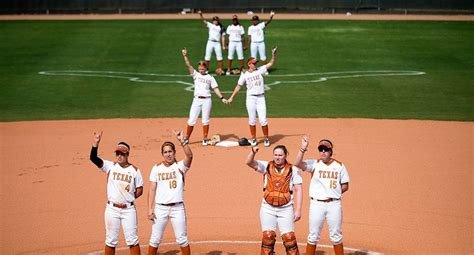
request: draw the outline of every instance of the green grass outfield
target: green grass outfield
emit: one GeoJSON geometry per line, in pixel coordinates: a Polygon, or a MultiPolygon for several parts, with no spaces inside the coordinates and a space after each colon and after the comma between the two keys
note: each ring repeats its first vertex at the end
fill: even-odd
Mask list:
{"type": "MultiPolygon", "coordinates": [[[[474,22],[451,21],[291,21],[275,20],[266,29],[267,55],[272,45],[278,45],[279,53],[274,69],[264,81],[269,85],[280,81],[267,92],[268,117],[339,118],[420,119],[473,121],[474,69],[474,22]],[[387,74],[393,71],[415,71],[425,73],[421,75],[378,76],[383,72],[387,74]],[[323,77],[340,77],[320,82],[309,82],[323,77]],[[372,76],[352,77],[364,73],[372,76]]],[[[187,117],[193,94],[185,89],[188,85],[177,82],[193,83],[190,76],[157,76],[163,74],[185,75],[187,71],[180,50],[186,46],[193,64],[203,58],[208,30],[197,20],[186,20],[122,21],[0,21],[0,121],[64,119],[187,117]],[[66,75],[40,75],[42,71],[70,72],[66,75]],[[134,82],[122,77],[136,77],[143,82],[134,82]],[[170,81],[161,84],[155,81],[170,81]]],[[[214,97],[212,117],[246,117],[244,89],[231,107],[223,105],[214,97]]],[[[232,91],[239,76],[216,78],[223,91],[232,91]]],[[[216,68],[214,55],[211,70],[216,68]]],[[[250,23],[244,22],[246,29],[250,23]]]]}

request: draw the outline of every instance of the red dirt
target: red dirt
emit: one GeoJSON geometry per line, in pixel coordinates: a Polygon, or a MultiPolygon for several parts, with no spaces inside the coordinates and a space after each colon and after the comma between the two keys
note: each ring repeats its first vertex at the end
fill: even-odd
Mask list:
{"type": "MultiPolygon", "coordinates": [[[[307,154],[308,158],[315,158],[314,141],[323,138],[332,139],[335,145],[335,157],[346,164],[351,178],[350,190],[344,197],[344,242],[346,247],[382,252],[389,254],[468,254],[474,251],[472,244],[473,232],[472,201],[473,137],[474,126],[472,122],[409,121],[354,119],[270,119],[271,143],[288,145],[290,152],[290,161],[294,160],[302,134],[310,134],[313,139],[312,149],[307,154]]],[[[185,126],[186,119],[174,118],[170,119],[133,119],[23,122],[0,123],[1,139],[1,202],[1,250],[10,254],[47,253],[53,254],[84,253],[103,249],[104,227],[103,216],[106,197],[105,175],[99,172],[88,158],[94,130],[104,130],[103,140],[99,152],[101,157],[112,160],[114,145],[119,141],[127,141],[132,145],[131,161],[141,168],[145,180],[147,180],[153,163],[161,160],[160,145],[164,140],[173,140],[171,130],[185,126]]],[[[261,177],[244,164],[249,147],[224,148],[218,147],[202,147],[199,142],[201,130],[199,125],[193,134],[191,146],[195,155],[191,171],[186,182],[185,202],[187,209],[190,241],[215,240],[260,240],[260,227],[258,213],[261,196],[261,177]]],[[[224,139],[235,140],[239,137],[248,136],[246,119],[232,118],[213,118],[211,124],[211,133],[219,133],[224,139]]],[[[194,254],[256,254],[260,245],[196,244],[191,246],[194,254]]],[[[137,201],[140,242],[145,247],[148,243],[151,227],[146,218],[146,194],[137,201]]],[[[304,203],[302,220],[296,224],[296,233],[299,242],[304,244],[308,228],[308,192],[309,174],[304,174],[304,203]]],[[[177,245],[162,246],[159,251],[174,255],[179,250],[177,245]]],[[[271,160],[271,149],[263,147],[257,159],[271,160]]],[[[164,242],[174,242],[172,227],[168,225],[164,242]]],[[[320,243],[329,244],[326,226],[320,243]]],[[[178,158],[182,157],[182,151],[178,151],[178,158]]],[[[148,180],[145,184],[145,194],[148,187],[148,180]]],[[[124,246],[123,236],[119,245],[124,246]]]]}

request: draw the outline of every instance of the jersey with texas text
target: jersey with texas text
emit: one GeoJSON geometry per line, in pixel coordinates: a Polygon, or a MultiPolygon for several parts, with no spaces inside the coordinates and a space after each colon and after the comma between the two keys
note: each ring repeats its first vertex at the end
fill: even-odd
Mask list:
{"type": "Polygon", "coordinates": [[[219,42],[221,42],[220,41],[222,34],[223,31],[221,30],[223,29],[221,26],[213,24],[214,23],[208,22],[207,21],[207,26],[209,31],[209,35],[208,39],[212,41],[219,42]]]}
{"type": "Polygon", "coordinates": [[[309,193],[311,197],[315,199],[324,200],[329,198],[340,199],[342,195],[342,191],[341,184],[348,183],[349,181],[349,176],[346,168],[343,163],[338,161],[332,158],[328,165],[320,160],[305,160],[307,166],[305,171],[312,173],[309,193]]]}
{"type": "Polygon", "coordinates": [[[267,72],[267,69],[265,65],[263,65],[256,70],[252,72],[247,71],[242,73],[239,78],[238,83],[238,85],[242,86],[246,84],[247,88],[247,95],[260,95],[264,94],[264,81],[263,74],[267,72]]]}
{"type": "Polygon", "coordinates": [[[264,32],[265,24],[266,23],[262,22],[260,24],[254,25],[249,26],[248,31],[248,35],[252,36],[251,37],[251,41],[256,43],[259,42],[263,42],[264,40],[264,32]]]}
{"type": "Polygon", "coordinates": [[[241,42],[242,37],[240,36],[244,35],[245,32],[243,26],[239,25],[233,25],[233,24],[228,26],[226,32],[229,36],[229,41],[237,42],[241,42]]]}
{"type": "Polygon", "coordinates": [[[211,96],[211,89],[218,87],[218,85],[214,77],[208,74],[203,75],[195,70],[194,69],[192,76],[194,80],[194,96],[198,96],[209,97],[211,96]]]}
{"type": "Polygon", "coordinates": [[[152,169],[150,175],[150,182],[157,182],[157,190],[155,198],[155,202],[159,204],[164,204],[175,203],[184,201],[184,182],[185,176],[189,169],[189,168],[184,165],[184,161],[182,160],[169,165],[164,162],[155,165],[152,169]]]}
{"type": "Polygon", "coordinates": [[[117,163],[107,160],[103,160],[103,165],[101,169],[103,172],[107,173],[107,191],[108,201],[115,203],[123,203],[121,204],[130,203],[135,201],[135,190],[139,187],[143,187],[143,181],[142,176],[140,170],[132,165],[131,164],[124,168],[117,163]]]}

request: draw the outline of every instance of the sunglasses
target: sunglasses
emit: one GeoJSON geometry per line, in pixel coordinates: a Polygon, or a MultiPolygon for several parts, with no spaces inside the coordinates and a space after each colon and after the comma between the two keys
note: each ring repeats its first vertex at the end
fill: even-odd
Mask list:
{"type": "Polygon", "coordinates": [[[332,149],[327,147],[323,145],[319,145],[321,146],[318,146],[318,151],[321,152],[331,152],[332,149]]]}
{"type": "Polygon", "coordinates": [[[120,156],[118,155],[124,156],[128,154],[118,151],[117,151],[115,152],[116,156],[120,156]]]}

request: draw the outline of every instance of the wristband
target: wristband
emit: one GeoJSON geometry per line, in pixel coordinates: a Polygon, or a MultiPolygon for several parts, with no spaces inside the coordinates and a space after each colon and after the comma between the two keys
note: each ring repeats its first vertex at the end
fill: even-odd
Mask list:
{"type": "Polygon", "coordinates": [[[225,98],[223,97],[222,95],[220,98],[221,100],[225,98]]]}
{"type": "Polygon", "coordinates": [[[189,143],[189,140],[187,139],[185,139],[181,141],[181,145],[183,146],[189,143]]]}
{"type": "Polygon", "coordinates": [[[307,149],[300,148],[300,151],[303,153],[307,151],[307,149]]]}

